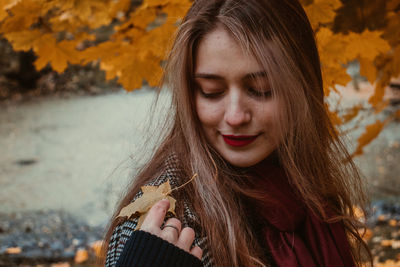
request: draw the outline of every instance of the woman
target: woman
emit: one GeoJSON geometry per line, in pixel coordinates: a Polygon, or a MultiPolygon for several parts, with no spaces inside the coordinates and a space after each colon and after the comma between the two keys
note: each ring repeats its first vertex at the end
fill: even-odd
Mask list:
{"type": "Polygon", "coordinates": [[[176,218],[164,218],[170,202],[163,200],[153,206],[139,231],[133,231],[138,219],[124,220],[115,216],[107,234],[108,246],[106,266],[244,266],[354,266],[359,264],[362,250],[369,252],[356,229],[361,226],[353,211],[353,204],[366,204],[359,175],[329,118],[325,105],[319,58],[312,30],[301,5],[296,0],[196,0],[180,26],[166,66],[163,84],[172,90],[172,119],[161,144],[135,180],[116,212],[141,196],[141,185],[159,185],[168,180],[174,189],[185,183],[196,173],[195,179],[172,194],[176,201],[176,218]]]}

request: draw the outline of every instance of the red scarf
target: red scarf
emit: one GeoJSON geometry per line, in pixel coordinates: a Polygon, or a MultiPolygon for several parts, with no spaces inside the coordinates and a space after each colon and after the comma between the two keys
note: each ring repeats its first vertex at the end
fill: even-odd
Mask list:
{"type": "Polygon", "coordinates": [[[293,190],[289,183],[284,170],[278,166],[264,162],[251,169],[250,173],[253,178],[254,175],[255,188],[269,199],[253,201],[251,203],[256,217],[265,222],[261,232],[265,237],[265,241],[272,258],[277,266],[292,267],[298,266],[311,267],[315,266],[338,267],[342,266],[351,267],[355,266],[350,250],[349,243],[342,222],[328,223],[324,222],[316,216],[306,207],[301,199],[295,195],[293,190]]]}

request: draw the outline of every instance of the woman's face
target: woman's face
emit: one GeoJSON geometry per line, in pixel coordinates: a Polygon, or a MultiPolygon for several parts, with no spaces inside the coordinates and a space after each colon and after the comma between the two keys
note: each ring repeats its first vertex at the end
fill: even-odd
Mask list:
{"type": "Polygon", "coordinates": [[[257,164],[271,154],[276,148],[278,143],[274,118],[274,113],[278,112],[279,105],[276,99],[271,97],[271,93],[265,73],[254,57],[244,54],[238,43],[222,28],[218,28],[207,35],[200,41],[197,52],[195,70],[196,92],[195,96],[196,110],[203,130],[207,140],[222,157],[234,166],[247,167],[257,164]],[[260,89],[260,83],[264,85],[260,89]]]}

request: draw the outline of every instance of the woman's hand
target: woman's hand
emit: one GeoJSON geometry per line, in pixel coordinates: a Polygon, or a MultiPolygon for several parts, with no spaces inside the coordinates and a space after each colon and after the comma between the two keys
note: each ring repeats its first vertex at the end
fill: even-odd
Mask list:
{"type": "Polygon", "coordinates": [[[164,199],[156,203],[149,211],[141,227],[141,230],[148,232],[157,236],[167,241],[189,253],[201,260],[202,256],[202,250],[200,247],[196,246],[191,249],[190,248],[193,242],[195,236],[195,232],[192,228],[188,227],[181,229],[181,222],[175,218],[171,218],[166,221],[163,229],[161,229],[165,216],[170,204],[168,200],[164,199]]]}

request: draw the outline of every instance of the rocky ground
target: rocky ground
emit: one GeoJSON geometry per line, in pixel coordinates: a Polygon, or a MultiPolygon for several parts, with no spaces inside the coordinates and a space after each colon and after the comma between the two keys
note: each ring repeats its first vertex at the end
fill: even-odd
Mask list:
{"type": "Polygon", "coordinates": [[[60,262],[69,263],[79,263],[86,264],[94,259],[100,248],[103,231],[103,227],[91,227],[79,219],[65,213],[55,212],[22,212],[24,213],[4,214],[0,214],[0,266],[33,266],[51,264],[60,262]]]}

